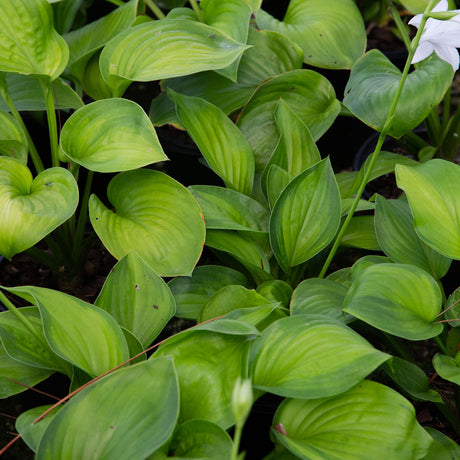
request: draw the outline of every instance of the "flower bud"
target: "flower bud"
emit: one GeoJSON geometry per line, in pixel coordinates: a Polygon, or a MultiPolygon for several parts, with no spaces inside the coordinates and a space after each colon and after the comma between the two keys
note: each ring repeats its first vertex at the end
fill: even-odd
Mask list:
{"type": "Polygon", "coordinates": [[[233,390],[232,399],[232,408],[233,414],[238,425],[244,423],[251,409],[253,402],[253,396],[251,380],[238,378],[236,382],[233,390]]]}

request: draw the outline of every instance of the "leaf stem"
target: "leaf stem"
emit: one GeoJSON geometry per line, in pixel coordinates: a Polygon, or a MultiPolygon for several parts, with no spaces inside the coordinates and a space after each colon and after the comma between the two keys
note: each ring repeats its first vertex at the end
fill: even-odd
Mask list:
{"type": "Polygon", "coordinates": [[[237,460],[238,458],[239,449],[241,441],[241,439],[244,423],[237,422],[235,426],[232,448],[231,460],[237,460]]]}
{"type": "Polygon", "coordinates": [[[203,19],[202,12],[196,0],[189,0],[189,2],[197,16],[200,22],[203,22],[203,19]]]}
{"type": "Polygon", "coordinates": [[[427,18],[426,14],[433,8],[437,0],[430,0],[422,17],[421,22],[416,35],[410,45],[405,65],[394,98],[383,127],[380,133],[375,149],[373,153],[368,167],[362,179],[350,210],[341,227],[327,258],[318,277],[323,279],[331,262],[336,253],[339,246],[361,198],[363,192],[371,174],[387,134],[390,130],[392,124],[394,120],[395,112],[398,103],[406,80],[409,73],[410,65],[423,32],[427,18]]]}
{"type": "Polygon", "coordinates": [[[52,88],[52,82],[47,84],[41,80],[40,81],[42,88],[46,103],[46,109],[50,141],[52,165],[57,168],[60,164],[58,150],[58,141],[57,122],[55,110],[55,105],[52,88]]]}
{"type": "Polygon", "coordinates": [[[164,13],[162,11],[156,4],[153,0],[145,0],[145,3],[150,9],[158,19],[163,19],[166,17],[164,13]]]}

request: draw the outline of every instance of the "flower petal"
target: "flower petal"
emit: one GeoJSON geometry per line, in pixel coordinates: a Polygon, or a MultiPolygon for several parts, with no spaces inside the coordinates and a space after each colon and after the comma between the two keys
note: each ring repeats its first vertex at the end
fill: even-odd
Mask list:
{"type": "Polygon", "coordinates": [[[448,11],[448,0],[441,0],[432,10],[432,12],[448,11]]]}
{"type": "Polygon", "coordinates": [[[437,46],[435,49],[436,54],[443,60],[447,62],[452,66],[454,71],[456,71],[459,67],[459,54],[456,48],[455,47],[445,46],[437,46]]]}
{"type": "Polygon", "coordinates": [[[427,41],[421,41],[418,46],[411,62],[413,64],[421,61],[431,55],[434,50],[435,50],[433,45],[431,42],[427,41]]]}

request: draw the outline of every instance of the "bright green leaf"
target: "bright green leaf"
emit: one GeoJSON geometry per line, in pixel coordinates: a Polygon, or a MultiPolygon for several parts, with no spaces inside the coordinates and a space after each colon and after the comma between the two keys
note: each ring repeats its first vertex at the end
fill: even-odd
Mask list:
{"type": "Polygon", "coordinates": [[[115,257],[119,259],[134,249],[152,268],[160,276],[190,275],[201,254],[205,233],[204,224],[199,206],[189,191],[180,184],[165,174],[157,171],[140,169],[118,174],[110,183],[107,190],[107,197],[117,212],[112,212],[94,195],[90,196],[89,205],[90,217],[93,227],[104,244],[115,257]]]}
{"type": "Polygon", "coordinates": [[[397,336],[412,340],[422,340],[437,336],[443,330],[443,324],[434,322],[441,310],[442,300],[440,288],[434,279],[425,271],[415,266],[400,264],[384,263],[369,266],[355,279],[347,294],[344,303],[344,311],[345,311],[377,328],[397,336]]]}
{"type": "Polygon", "coordinates": [[[134,169],[167,159],[158,140],[155,130],[148,117],[139,105],[129,100],[113,98],[97,101],[87,105],[73,113],[63,126],[60,139],[60,146],[65,155],[75,162],[92,171],[105,172],[116,172],[134,169]]]}
{"type": "Polygon", "coordinates": [[[34,179],[29,169],[18,160],[8,157],[0,157],[0,253],[8,258],[31,247],[68,219],[75,211],[78,201],[78,188],[75,180],[71,173],[65,169],[60,167],[50,168],[42,172],[34,179]]]}

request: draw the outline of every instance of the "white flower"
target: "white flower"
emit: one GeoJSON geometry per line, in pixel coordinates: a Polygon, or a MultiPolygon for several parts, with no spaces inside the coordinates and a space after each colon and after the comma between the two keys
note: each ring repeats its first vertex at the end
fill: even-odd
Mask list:
{"type": "MultiPolygon", "coordinates": [[[[441,20],[430,18],[427,21],[422,35],[416,51],[411,63],[417,63],[431,55],[434,52],[443,60],[449,63],[455,71],[459,68],[459,54],[456,48],[460,48],[460,17],[456,16],[447,20],[441,20]]],[[[432,12],[448,11],[448,0],[442,0],[433,8],[432,12]]],[[[422,14],[414,16],[408,23],[418,28],[422,18],[422,14]]],[[[451,11],[460,13],[460,9],[451,11]]]]}

